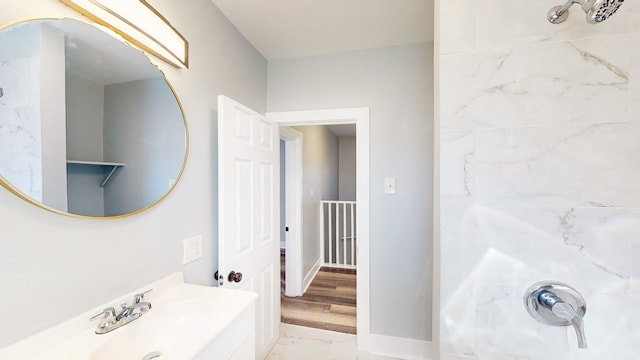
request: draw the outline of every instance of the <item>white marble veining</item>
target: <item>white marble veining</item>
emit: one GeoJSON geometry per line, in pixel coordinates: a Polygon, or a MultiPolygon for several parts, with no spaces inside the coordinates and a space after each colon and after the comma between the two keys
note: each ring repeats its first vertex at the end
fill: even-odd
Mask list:
{"type": "Polygon", "coordinates": [[[640,188],[636,185],[640,180],[640,167],[635,166],[636,154],[640,152],[640,142],[635,140],[640,132],[640,122],[612,125],[576,125],[554,126],[552,131],[545,127],[528,127],[488,130],[471,130],[446,131],[441,133],[441,193],[443,201],[447,204],[467,202],[473,197],[477,203],[485,205],[506,205],[568,207],[585,206],[608,207],[612,206],[633,207],[640,203],[640,188]]]}
{"type": "Polygon", "coordinates": [[[285,324],[281,324],[280,331],[280,338],[269,354],[266,360],[297,360],[301,359],[310,360],[395,360],[392,358],[373,355],[357,351],[356,336],[352,335],[285,324]]]}
{"type": "Polygon", "coordinates": [[[631,75],[638,74],[639,65],[632,66],[632,57],[627,53],[635,41],[632,35],[620,35],[613,41],[609,38],[574,41],[486,51],[468,54],[464,53],[443,56],[441,64],[442,129],[457,129],[529,126],[548,126],[572,123],[586,123],[590,124],[628,122],[631,75]]]}
{"type": "Polygon", "coordinates": [[[558,4],[517,0],[440,1],[441,45],[440,59],[441,103],[440,133],[441,233],[441,360],[594,359],[636,360],[640,335],[640,226],[640,107],[640,2],[626,2],[615,16],[601,25],[588,25],[578,5],[573,7],[568,22],[553,26],[546,21],[547,10],[558,4]],[[588,303],[585,321],[588,349],[579,351],[573,329],[540,324],[527,314],[522,299],[526,287],[541,280],[558,280],[572,285],[582,293],[588,303]]]}
{"type": "Polygon", "coordinates": [[[581,125],[527,128],[519,128],[476,131],[476,200],[483,205],[504,204],[526,206],[569,207],[582,206],[609,207],[613,206],[632,207],[640,203],[640,166],[635,166],[640,149],[640,143],[637,139],[640,132],[640,122],[612,125],[581,125]]]}
{"type": "Polygon", "coordinates": [[[471,130],[452,130],[441,133],[440,153],[441,159],[440,175],[442,179],[446,179],[446,181],[441,181],[441,195],[444,202],[449,203],[465,202],[471,200],[475,191],[475,151],[476,147],[475,140],[475,133],[471,130]]]}
{"type": "Polygon", "coordinates": [[[0,62],[0,88],[2,88],[2,97],[0,97],[0,175],[7,180],[24,194],[38,201],[42,201],[42,160],[41,147],[42,141],[39,84],[39,56],[24,57],[0,62]]]}

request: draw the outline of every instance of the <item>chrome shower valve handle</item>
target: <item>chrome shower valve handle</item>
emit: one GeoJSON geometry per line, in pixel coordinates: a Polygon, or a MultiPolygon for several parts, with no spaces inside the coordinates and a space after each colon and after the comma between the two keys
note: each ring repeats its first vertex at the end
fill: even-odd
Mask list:
{"type": "Polygon", "coordinates": [[[563,283],[551,281],[544,281],[533,284],[525,291],[524,300],[525,306],[530,315],[537,320],[542,323],[555,326],[573,326],[576,333],[579,348],[583,349],[587,348],[587,343],[584,328],[583,318],[586,312],[586,303],[584,299],[577,290],[563,283]]]}

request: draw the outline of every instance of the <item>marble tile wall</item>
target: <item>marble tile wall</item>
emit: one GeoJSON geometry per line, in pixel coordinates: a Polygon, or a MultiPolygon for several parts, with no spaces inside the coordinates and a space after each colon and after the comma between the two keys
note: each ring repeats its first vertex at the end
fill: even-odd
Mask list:
{"type": "Polygon", "coordinates": [[[584,13],[575,5],[566,24],[552,25],[545,20],[548,9],[562,2],[511,0],[440,0],[440,79],[441,273],[441,360],[577,359],[636,359],[640,349],[640,244],[640,1],[625,2],[617,14],[603,24],[587,25],[584,13]],[[523,293],[533,283],[548,279],[566,282],[579,290],[587,300],[586,331],[589,349],[578,350],[574,329],[542,325],[528,315],[523,305],[523,293]]]}
{"type": "Polygon", "coordinates": [[[42,170],[39,81],[39,57],[34,56],[9,60],[0,60],[0,88],[2,88],[2,95],[0,99],[0,175],[25,194],[38,201],[42,201],[42,170]]]}

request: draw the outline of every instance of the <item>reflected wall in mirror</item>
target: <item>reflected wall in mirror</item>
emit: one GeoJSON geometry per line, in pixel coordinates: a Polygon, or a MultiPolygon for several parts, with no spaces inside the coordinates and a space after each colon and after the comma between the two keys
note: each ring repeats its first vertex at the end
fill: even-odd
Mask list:
{"type": "Polygon", "coordinates": [[[94,26],[72,19],[38,19],[19,23],[3,28],[0,32],[0,149],[0,183],[16,195],[48,210],[65,214],[92,217],[118,217],[139,212],[159,202],[172,189],[182,173],[187,156],[188,142],[187,127],[180,104],[161,71],[140,51],[126,44],[94,26]]]}

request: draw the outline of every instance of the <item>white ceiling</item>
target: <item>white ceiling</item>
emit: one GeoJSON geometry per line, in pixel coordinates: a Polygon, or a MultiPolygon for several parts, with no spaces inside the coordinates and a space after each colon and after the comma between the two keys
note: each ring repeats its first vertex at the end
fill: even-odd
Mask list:
{"type": "Polygon", "coordinates": [[[327,125],[327,127],[335,136],[340,137],[347,137],[356,136],[356,125],[354,124],[346,124],[344,125],[327,125]]]}
{"type": "Polygon", "coordinates": [[[433,40],[433,0],[211,0],[260,53],[269,60],[275,59],[308,56],[365,49],[425,42],[433,40]]]}
{"type": "Polygon", "coordinates": [[[65,32],[66,58],[67,71],[98,84],[107,85],[157,77],[162,76],[157,67],[151,64],[146,56],[139,50],[121,41],[114,40],[112,36],[97,28],[78,21],[67,19],[53,20],[49,23],[65,32]]]}

